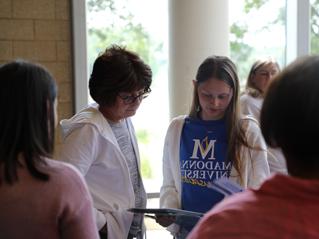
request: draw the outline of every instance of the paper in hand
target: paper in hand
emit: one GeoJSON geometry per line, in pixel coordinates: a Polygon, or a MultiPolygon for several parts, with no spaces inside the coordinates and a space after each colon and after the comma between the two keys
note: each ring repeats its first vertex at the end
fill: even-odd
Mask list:
{"type": "Polygon", "coordinates": [[[236,183],[228,179],[223,177],[208,183],[207,187],[212,189],[226,196],[229,196],[235,193],[242,192],[243,190],[243,188],[239,185],[236,183]]]}

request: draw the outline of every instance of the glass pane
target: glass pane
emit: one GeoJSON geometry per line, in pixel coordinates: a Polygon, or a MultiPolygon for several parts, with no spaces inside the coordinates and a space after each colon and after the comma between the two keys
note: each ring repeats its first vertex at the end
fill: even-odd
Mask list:
{"type": "Polygon", "coordinates": [[[312,0],[310,1],[311,7],[311,13],[310,11],[311,17],[310,15],[311,29],[311,52],[313,54],[319,54],[319,0],[312,0]]]}
{"type": "Polygon", "coordinates": [[[235,62],[238,68],[239,75],[241,82],[241,87],[245,87],[246,79],[249,70],[254,61],[260,58],[269,57],[275,58],[282,67],[285,62],[285,46],[286,42],[285,35],[285,16],[286,0],[258,0],[254,1],[246,0],[229,0],[230,32],[230,53],[231,57],[235,62]]]}

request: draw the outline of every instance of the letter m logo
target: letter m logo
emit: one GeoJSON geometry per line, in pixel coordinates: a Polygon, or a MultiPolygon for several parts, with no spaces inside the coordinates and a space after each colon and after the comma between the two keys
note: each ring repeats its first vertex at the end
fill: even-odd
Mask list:
{"type": "Polygon", "coordinates": [[[212,160],[215,159],[214,154],[214,149],[216,140],[210,140],[208,141],[207,137],[201,142],[203,142],[202,145],[199,139],[193,139],[194,143],[193,152],[191,158],[194,159],[199,159],[198,154],[198,150],[200,153],[202,158],[206,158],[210,151],[210,156],[211,157],[207,158],[212,160]]]}

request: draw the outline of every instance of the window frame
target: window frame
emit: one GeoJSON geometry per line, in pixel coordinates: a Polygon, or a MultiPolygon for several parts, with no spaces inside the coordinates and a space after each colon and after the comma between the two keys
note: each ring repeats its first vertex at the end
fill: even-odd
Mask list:
{"type": "Polygon", "coordinates": [[[310,28],[310,1],[308,0],[298,1],[300,0],[286,0],[286,55],[285,59],[286,65],[298,57],[305,55],[310,54],[310,33],[311,35],[310,28]]]}
{"type": "Polygon", "coordinates": [[[72,0],[72,25],[73,47],[73,60],[74,94],[74,99],[73,103],[75,112],[78,112],[88,104],[88,78],[87,41],[86,13],[86,0],[72,0]]]}
{"type": "MultiPolygon", "coordinates": [[[[73,58],[74,92],[74,104],[75,112],[77,112],[88,104],[88,73],[87,50],[87,38],[86,15],[86,0],[72,0],[72,23],[73,45],[73,58]]],[[[293,60],[300,56],[310,54],[310,0],[305,0],[301,1],[297,0],[286,0],[286,48],[285,65],[289,64],[293,60]]]]}

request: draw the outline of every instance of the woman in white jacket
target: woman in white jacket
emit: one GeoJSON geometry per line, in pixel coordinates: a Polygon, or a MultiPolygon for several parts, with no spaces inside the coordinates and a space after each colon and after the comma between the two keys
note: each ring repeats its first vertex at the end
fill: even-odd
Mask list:
{"type": "Polygon", "coordinates": [[[140,213],[134,215],[126,210],[134,207],[146,208],[146,195],[140,174],[139,153],[134,129],[129,117],[134,115],[142,100],[149,94],[152,77],[151,69],[134,53],[117,46],[112,46],[95,60],[89,83],[90,94],[96,103],[85,108],[70,119],[60,121],[64,139],[61,151],[61,159],[75,165],[84,176],[88,185],[93,198],[98,228],[100,232],[100,237],[110,239],[143,238],[143,217],[140,213]]]}
{"type": "MultiPolygon", "coordinates": [[[[243,115],[249,115],[254,118],[259,122],[260,120],[260,113],[264,98],[265,93],[274,76],[279,73],[280,69],[279,65],[274,59],[270,58],[256,60],[250,70],[247,80],[245,92],[241,95],[240,100],[241,108],[243,115]]],[[[268,146],[268,160],[270,171],[270,173],[282,173],[287,174],[287,169],[285,160],[283,155],[280,149],[275,149],[268,146]]]]}
{"type": "MultiPolygon", "coordinates": [[[[194,85],[193,104],[189,115],[176,117],[171,123],[167,131],[164,148],[163,163],[163,183],[160,193],[160,207],[165,208],[176,208],[205,213],[214,205],[223,199],[222,195],[206,187],[209,182],[222,177],[226,177],[238,183],[244,188],[251,187],[256,189],[269,174],[269,170],[265,143],[255,120],[248,117],[240,119],[238,108],[238,97],[239,83],[235,65],[228,57],[213,56],[206,59],[199,67],[194,85]]],[[[194,225],[179,225],[173,224],[169,228],[177,238],[184,238],[194,225]]],[[[157,222],[164,226],[174,223],[174,218],[157,217],[157,222]]]]}

